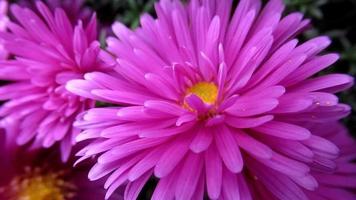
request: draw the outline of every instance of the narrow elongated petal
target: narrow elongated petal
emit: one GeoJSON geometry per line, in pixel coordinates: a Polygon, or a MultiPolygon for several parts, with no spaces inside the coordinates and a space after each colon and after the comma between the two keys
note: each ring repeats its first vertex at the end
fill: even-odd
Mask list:
{"type": "Polygon", "coordinates": [[[220,195],[223,178],[223,164],[219,155],[215,147],[216,146],[211,146],[205,153],[205,164],[207,188],[208,193],[210,198],[213,199],[217,199],[220,195]]]}
{"type": "Polygon", "coordinates": [[[215,138],[216,145],[221,157],[224,162],[225,166],[232,172],[237,173],[241,171],[243,167],[243,162],[242,158],[241,153],[233,135],[233,134],[228,128],[224,127],[219,127],[216,131],[214,136],[215,138]]]}
{"type": "Polygon", "coordinates": [[[253,129],[261,133],[271,135],[277,137],[294,140],[305,140],[309,138],[311,134],[308,130],[302,127],[282,122],[274,121],[272,121],[255,128],[253,129]]]}

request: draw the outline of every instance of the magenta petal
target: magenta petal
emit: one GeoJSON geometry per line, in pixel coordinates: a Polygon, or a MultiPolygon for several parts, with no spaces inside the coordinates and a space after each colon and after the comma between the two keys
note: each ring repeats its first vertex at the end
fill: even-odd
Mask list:
{"type": "Polygon", "coordinates": [[[307,140],[303,141],[304,144],[313,149],[313,151],[319,153],[317,154],[322,154],[326,156],[327,155],[332,157],[329,158],[336,158],[339,154],[339,148],[334,144],[330,141],[318,136],[313,135],[307,140]]]}
{"type": "Polygon", "coordinates": [[[130,170],[128,176],[128,178],[130,181],[134,181],[140,178],[145,173],[154,167],[162,156],[162,149],[160,148],[154,150],[148,154],[141,160],[133,166],[130,170]]]}
{"type": "Polygon", "coordinates": [[[172,171],[176,166],[183,158],[188,151],[189,149],[188,145],[188,141],[184,140],[180,140],[170,146],[161,156],[155,167],[154,172],[155,176],[160,177],[164,177],[172,171]],[[173,157],[171,156],[174,155],[173,157]]]}
{"type": "Polygon", "coordinates": [[[270,170],[266,171],[259,169],[256,173],[259,178],[271,192],[279,198],[281,199],[296,200],[306,200],[308,199],[300,188],[297,187],[297,185],[285,176],[277,174],[276,172],[270,170]]]}
{"type": "Polygon", "coordinates": [[[291,94],[284,95],[280,98],[279,99],[279,105],[271,112],[276,113],[292,113],[299,112],[305,110],[310,107],[313,103],[313,101],[308,95],[304,94],[297,94],[289,93],[291,94]]]}
{"type": "Polygon", "coordinates": [[[204,113],[208,111],[208,108],[206,104],[197,96],[193,94],[189,95],[185,98],[185,100],[190,107],[194,109],[199,113],[204,113]]]}
{"type": "Polygon", "coordinates": [[[218,128],[217,129],[214,136],[217,148],[220,154],[220,156],[224,162],[226,167],[233,173],[237,173],[241,171],[243,167],[243,162],[242,158],[241,153],[233,135],[233,133],[227,128],[223,126],[222,126],[218,128]]]}
{"type": "Polygon", "coordinates": [[[227,200],[239,199],[243,196],[246,195],[247,197],[247,194],[243,193],[240,194],[240,193],[239,189],[235,189],[241,187],[237,179],[237,176],[239,176],[226,169],[224,169],[223,172],[223,183],[222,192],[224,196],[227,200]]]}
{"type": "Polygon", "coordinates": [[[201,172],[202,174],[203,165],[203,161],[201,156],[197,154],[190,152],[187,156],[184,163],[183,164],[182,168],[177,180],[177,185],[179,185],[180,186],[176,188],[176,191],[175,196],[177,200],[182,200],[191,199],[194,193],[198,183],[201,172]],[[191,168],[191,165],[196,166],[193,168],[191,168]]]}
{"type": "Polygon", "coordinates": [[[152,200],[173,199],[174,199],[176,185],[175,181],[178,177],[177,173],[178,172],[174,171],[171,176],[168,176],[161,178],[152,196],[152,200]]]}
{"type": "Polygon", "coordinates": [[[272,154],[272,149],[252,137],[241,131],[237,131],[236,129],[235,134],[236,140],[241,148],[247,151],[248,153],[263,159],[269,159],[272,157],[273,153],[272,154]]]}
{"type": "Polygon", "coordinates": [[[234,106],[227,109],[226,112],[232,115],[239,117],[243,117],[256,115],[260,114],[265,113],[272,110],[278,105],[278,99],[274,99],[270,98],[272,99],[264,99],[245,101],[236,101],[235,105],[234,106]]]}
{"type": "Polygon", "coordinates": [[[207,188],[208,194],[211,199],[217,199],[220,195],[222,183],[222,177],[223,167],[221,159],[215,147],[216,146],[211,146],[205,153],[205,164],[207,188]]]}
{"type": "Polygon", "coordinates": [[[144,106],[145,108],[154,109],[158,111],[170,114],[179,116],[185,113],[186,112],[183,108],[178,106],[175,104],[163,101],[146,101],[144,104],[144,106]]]}
{"type": "Polygon", "coordinates": [[[213,139],[213,135],[212,131],[211,131],[206,128],[200,128],[197,132],[195,137],[192,141],[190,145],[190,148],[193,152],[198,153],[202,152],[208,149],[213,139]]]}
{"type": "Polygon", "coordinates": [[[261,133],[271,135],[277,137],[293,140],[305,140],[309,138],[310,138],[311,134],[307,129],[295,125],[277,121],[272,121],[264,124],[258,127],[257,127],[253,129],[261,133]]]}
{"type": "Polygon", "coordinates": [[[251,128],[260,126],[274,119],[272,115],[266,115],[266,116],[251,118],[242,118],[232,116],[226,117],[226,120],[225,120],[228,125],[235,128],[242,128],[240,129],[247,128],[251,128]]]}
{"type": "Polygon", "coordinates": [[[195,114],[191,113],[186,113],[188,114],[182,115],[177,119],[176,124],[178,126],[180,126],[185,123],[191,122],[197,120],[197,116],[195,114]]]}
{"type": "Polygon", "coordinates": [[[317,57],[308,62],[304,64],[293,73],[286,79],[283,81],[283,85],[285,85],[289,86],[297,83],[308,78],[314,74],[331,65],[339,59],[339,56],[336,54],[329,54],[323,56],[317,57]]]}
{"type": "Polygon", "coordinates": [[[313,191],[317,189],[319,185],[318,184],[317,180],[312,176],[310,175],[306,175],[308,176],[300,177],[294,177],[293,180],[299,185],[303,187],[308,190],[313,191]]]}
{"type": "Polygon", "coordinates": [[[134,181],[129,183],[128,184],[126,187],[124,197],[128,200],[133,200],[137,199],[138,196],[143,187],[150,177],[152,172],[148,172],[145,174],[137,180],[134,181]]]}
{"type": "Polygon", "coordinates": [[[353,78],[347,75],[337,74],[329,74],[331,75],[327,75],[307,80],[297,85],[292,87],[293,92],[294,91],[301,92],[311,92],[315,91],[328,92],[333,93],[341,91],[352,86],[353,84],[353,78]]]}

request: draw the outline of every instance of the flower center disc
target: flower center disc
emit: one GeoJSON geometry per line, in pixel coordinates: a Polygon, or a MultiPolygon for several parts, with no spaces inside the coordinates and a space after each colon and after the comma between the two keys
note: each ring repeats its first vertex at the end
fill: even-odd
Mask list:
{"type": "Polygon", "coordinates": [[[9,186],[5,190],[10,196],[10,200],[66,200],[70,199],[74,196],[74,192],[75,187],[61,178],[64,172],[54,172],[42,174],[39,169],[35,170],[26,170],[25,174],[21,176],[14,177],[9,186]]]}
{"type": "Polygon", "coordinates": [[[56,180],[56,178],[50,175],[46,175],[48,176],[43,176],[33,177],[29,179],[26,179],[22,181],[23,185],[22,184],[23,187],[21,191],[18,193],[19,199],[38,200],[43,200],[47,199],[56,200],[65,200],[60,188],[60,181],[56,180]]]}
{"type": "Polygon", "coordinates": [[[218,90],[217,86],[213,83],[209,82],[199,82],[188,89],[187,92],[189,94],[194,94],[200,98],[203,102],[209,104],[213,104],[216,102],[218,94],[218,90]]]}

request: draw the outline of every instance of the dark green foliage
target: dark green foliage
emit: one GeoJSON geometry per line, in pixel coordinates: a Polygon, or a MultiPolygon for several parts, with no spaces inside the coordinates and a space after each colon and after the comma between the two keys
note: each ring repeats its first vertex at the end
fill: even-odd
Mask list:
{"type": "Polygon", "coordinates": [[[139,24],[139,19],[140,15],[146,12],[153,14],[153,7],[155,0],[87,0],[89,6],[93,7],[97,11],[100,22],[109,25],[115,20],[121,21],[132,28],[136,28],[139,24]]]}

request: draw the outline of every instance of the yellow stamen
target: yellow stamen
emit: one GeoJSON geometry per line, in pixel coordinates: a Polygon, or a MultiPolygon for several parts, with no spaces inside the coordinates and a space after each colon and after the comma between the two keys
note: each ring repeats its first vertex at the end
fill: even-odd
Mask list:
{"type": "Polygon", "coordinates": [[[69,200],[74,196],[75,186],[71,184],[63,179],[64,171],[44,173],[38,168],[33,169],[29,168],[25,168],[25,174],[20,176],[16,176],[11,182],[9,186],[2,192],[6,192],[10,200],[69,200]]]}
{"type": "Polygon", "coordinates": [[[199,82],[188,89],[187,92],[189,94],[194,94],[198,96],[201,100],[208,104],[213,104],[216,102],[218,94],[218,90],[217,86],[213,83],[209,82],[199,82]]]}

